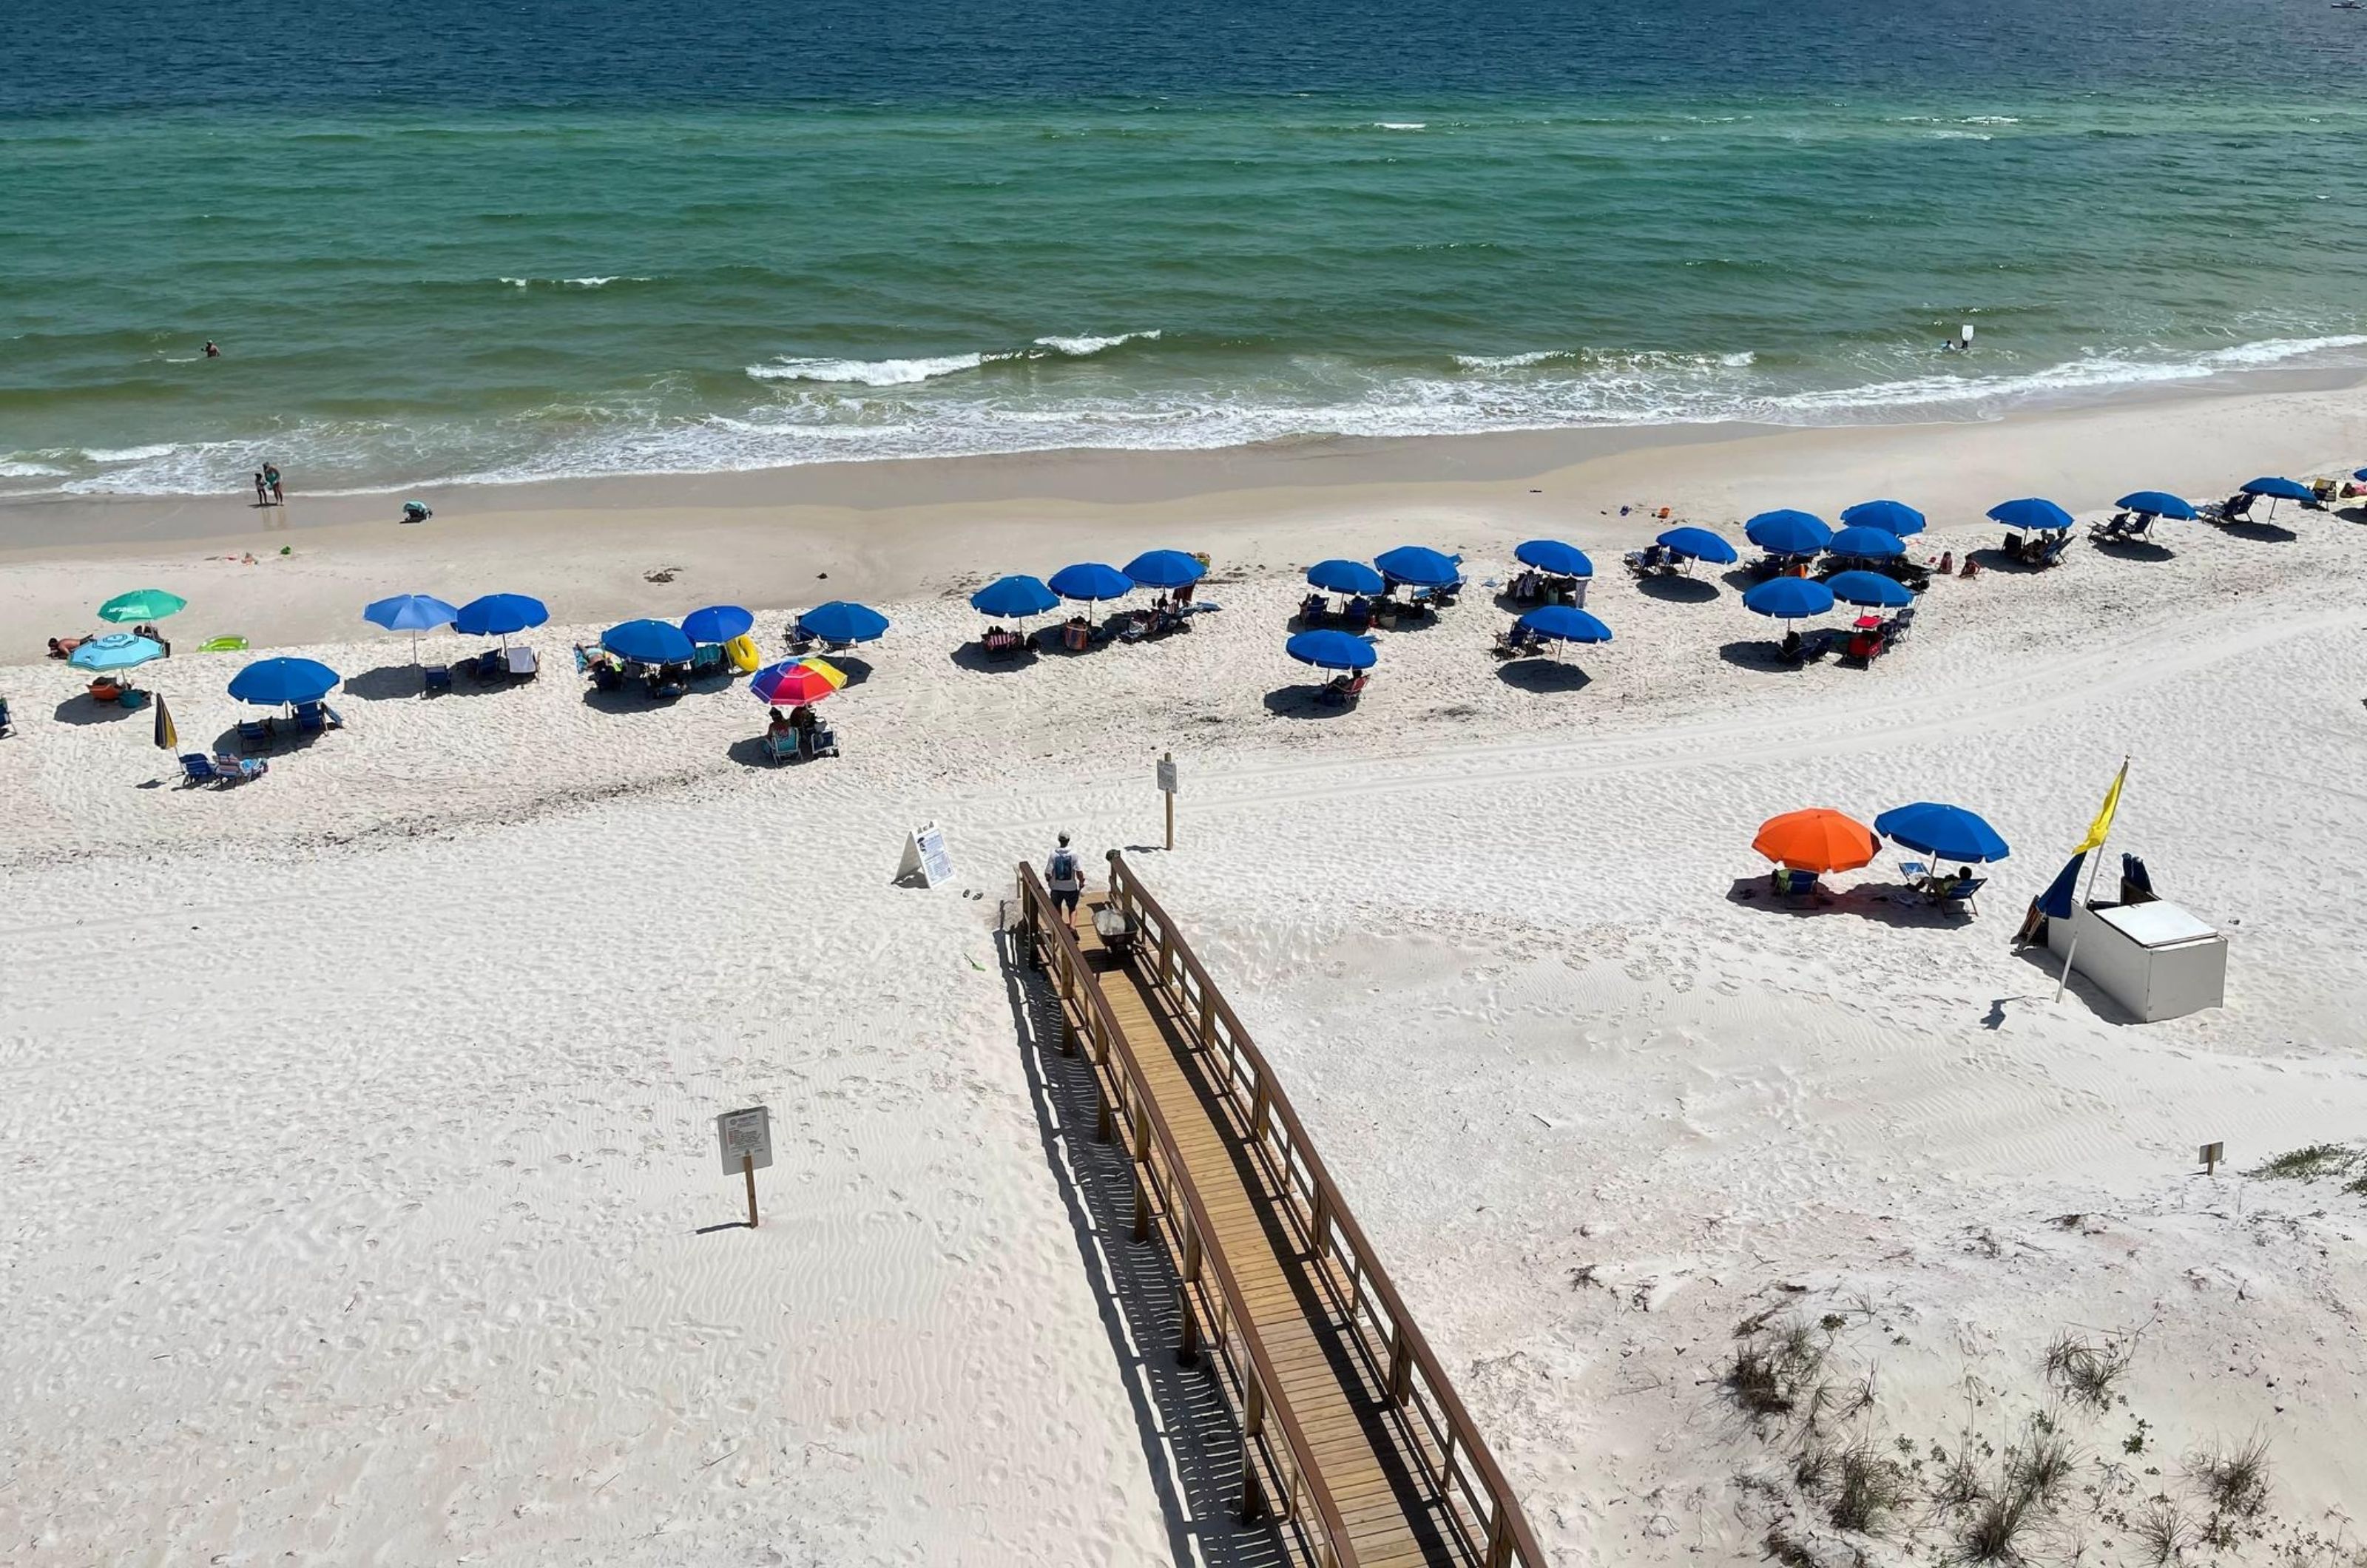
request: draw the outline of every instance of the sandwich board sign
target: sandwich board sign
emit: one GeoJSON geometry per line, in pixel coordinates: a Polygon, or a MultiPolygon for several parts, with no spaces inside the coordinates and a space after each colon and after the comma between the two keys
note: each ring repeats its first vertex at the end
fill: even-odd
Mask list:
{"type": "Polygon", "coordinates": [[[900,882],[916,875],[930,888],[950,880],[956,874],[941,827],[931,821],[911,831],[895,879],[900,882]]]}

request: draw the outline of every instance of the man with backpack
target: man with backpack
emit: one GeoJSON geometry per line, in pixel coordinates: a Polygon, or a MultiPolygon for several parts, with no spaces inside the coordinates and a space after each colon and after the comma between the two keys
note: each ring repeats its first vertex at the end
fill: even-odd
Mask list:
{"type": "Polygon", "coordinates": [[[1046,882],[1055,903],[1072,922],[1084,886],[1083,869],[1080,859],[1071,850],[1070,834],[1063,832],[1059,835],[1057,848],[1048,860],[1045,869],[1046,882]]]}

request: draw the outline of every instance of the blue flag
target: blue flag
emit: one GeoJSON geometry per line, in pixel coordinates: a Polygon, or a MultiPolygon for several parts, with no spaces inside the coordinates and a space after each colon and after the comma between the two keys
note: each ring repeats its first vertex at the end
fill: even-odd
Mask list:
{"type": "Polygon", "coordinates": [[[2067,919],[2073,912],[2078,879],[2088,852],[2083,850],[2069,860],[2038,901],[2040,912],[2051,919],[2067,919]]]}

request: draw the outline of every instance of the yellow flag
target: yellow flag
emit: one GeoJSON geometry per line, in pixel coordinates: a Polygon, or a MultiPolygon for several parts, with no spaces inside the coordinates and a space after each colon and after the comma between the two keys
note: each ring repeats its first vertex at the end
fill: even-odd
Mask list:
{"type": "Polygon", "coordinates": [[[2100,810],[2083,839],[2075,849],[2074,853],[2084,853],[2101,847],[2110,832],[2124,784],[2128,764],[2126,759],[2110,787],[2100,810]]]}

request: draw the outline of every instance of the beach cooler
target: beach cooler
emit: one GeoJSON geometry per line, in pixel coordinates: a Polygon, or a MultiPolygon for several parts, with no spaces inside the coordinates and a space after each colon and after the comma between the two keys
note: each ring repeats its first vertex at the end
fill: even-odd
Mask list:
{"type": "Polygon", "coordinates": [[[2131,904],[2092,903],[2076,907],[2070,919],[2047,921],[2046,945],[2059,958],[2069,956],[2074,968],[2141,1021],[2155,1021],[2223,1005],[2228,942],[2225,935],[2178,905],[2155,899],[2131,904]]]}

